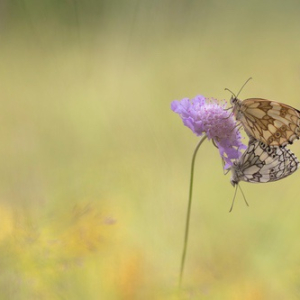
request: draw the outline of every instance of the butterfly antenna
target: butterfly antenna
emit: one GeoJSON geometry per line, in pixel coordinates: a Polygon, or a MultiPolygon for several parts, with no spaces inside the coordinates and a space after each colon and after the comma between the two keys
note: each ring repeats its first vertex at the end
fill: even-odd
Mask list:
{"type": "Polygon", "coordinates": [[[238,97],[240,93],[248,82],[253,78],[251,77],[250,76],[242,86],[236,96],[235,93],[233,93],[230,89],[226,88],[224,89],[230,92],[234,97],[235,98],[237,98],[238,97]]]}
{"type": "Polygon", "coordinates": [[[251,77],[249,77],[240,89],[236,97],[237,98],[238,97],[240,93],[248,82],[253,78],[251,77]]]}
{"type": "Polygon", "coordinates": [[[237,191],[237,187],[239,186],[238,183],[235,189],[234,197],[233,198],[231,207],[229,211],[230,213],[232,211],[234,204],[236,196],[237,191]]]}
{"type": "Polygon", "coordinates": [[[229,89],[227,88],[223,89],[226,90],[230,92],[236,99],[238,97],[229,89]]]}
{"type": "Polygon", "coordinates": [[[249,207],[249,205],[247,201],[243,191],[241,187],[238,185],[239,188],[243,196],[245,202],[248,207],[249,207]]]}

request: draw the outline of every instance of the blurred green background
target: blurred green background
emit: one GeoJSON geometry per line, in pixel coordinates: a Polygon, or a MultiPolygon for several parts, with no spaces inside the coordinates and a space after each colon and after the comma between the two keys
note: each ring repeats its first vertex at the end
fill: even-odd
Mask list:
{"type": "MultiPolygon", "coordinates": [[[[228,213],[234,192],[230,182],[230,174],[224,176],[218,152],[210,142],[205,142],[199,152],[196,163],[194,193],[190,235],[182,293],[178,296],[177,289],[186,211],[191,157],[198,139],[170,109],[171,101],[198,95],[227,99],[231,98],[225,87],[237,92],[248,77],[253,77],[241,93],[240,98],[260,97],[287,103],[300,109],[300,1],[281,1],[166,1],[26,0],[2,0],[0,4],[0,154],[0,283],[1,299],[247,299],[300,299],[300,220],[299,173],[281,181],[268,184],[241,184],[251,207],[247,208],[239,191],[233,213],[228,213]]],[[[300,157],[300,142],[289,147],[300,157]]]]}

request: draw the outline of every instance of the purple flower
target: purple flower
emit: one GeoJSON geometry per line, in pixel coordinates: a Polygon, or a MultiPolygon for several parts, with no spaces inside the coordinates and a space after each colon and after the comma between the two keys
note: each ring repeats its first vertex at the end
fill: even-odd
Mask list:
{"type": "Polygon", "coordinates": [[[241,136],[236,126],[237,124],[233,116],[229,111],[225,110],[226,104],[225,100],[221,103],[215,99],[208,100],[203,96],[200,95],[191,100],[186,98],[180,101],[173,101],[171,104],[171,109],[180,115],[185,126],[189,127],[197,136],[201,136],[204,132],[206,134],[209,140],[212,139],[219,150],[221,156],[225,162],[224,168],[226,169],[232,166],[232,160],[238,159],[242,154],[240,150],[248,148],[241,142],[241,136]]]}

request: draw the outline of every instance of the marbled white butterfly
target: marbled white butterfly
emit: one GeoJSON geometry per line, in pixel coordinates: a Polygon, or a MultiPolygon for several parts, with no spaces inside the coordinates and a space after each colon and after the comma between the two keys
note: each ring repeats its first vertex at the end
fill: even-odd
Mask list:
{"type": "Polygon", "coordinates": [[[293,152],[285,147],[268,146],[261,142],[256,140],[250,139],[248,147],[239,159],[232,164],[231,171],[232,173],[231,182],[234,187],[240,181],[244,181],[254,183],[263,183],[276,181],[284,178],[290,175],[298,169],[299,165],[299,161],[293,152]]]}

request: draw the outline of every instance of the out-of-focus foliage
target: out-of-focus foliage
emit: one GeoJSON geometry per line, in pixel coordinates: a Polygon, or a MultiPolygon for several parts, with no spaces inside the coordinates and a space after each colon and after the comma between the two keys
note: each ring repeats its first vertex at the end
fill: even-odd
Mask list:
{"type": "MultiPolygon", "coordinates": [[[[246,207],[239,192],[232,214],[228,214],[233,194],[228,175],[224,176],[218,152],[210,142],[203,143],[197,157],[190,237],[182,293],[178,294],[177,286],[183,238],[191,155],[198,140],[170,109],[170,101],[200,95],[222,99],[231,97],[224,87],[237,91],[249,76],[253,77],[241,93],[240,98],[256,96],[284,102],[300,109],[299,91],[300,59],[300,4],[296,1],[85,1],[72,0],[58,1],[15,0],[0,2],[0,221],[0,288],[3,299],[203,299],[299,299],[300,273],[299,211],[300,207],[298,185],[300,173],[272,184],[241,184],[251,207],[246,207]]],[[[299,158],[300,142],[290,146],[299,158]]]]}

